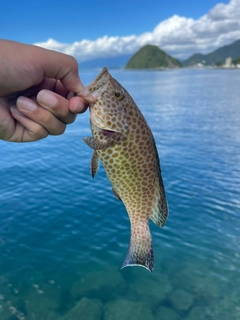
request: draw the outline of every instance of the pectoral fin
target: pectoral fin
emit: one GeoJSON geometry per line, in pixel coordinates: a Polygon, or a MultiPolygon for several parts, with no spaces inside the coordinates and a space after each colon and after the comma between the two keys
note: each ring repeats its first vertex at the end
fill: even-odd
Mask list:
{"type": "Polygon", "coordinates": [[[103,141],[101,141],[93,137],[89,137],[83,138],[83,141],[91,148],[95,150],[101,150],[105,149],[110,146],[111,146],[116,143],[119,139],[119,136],[121,135],[116,135],[114,136],[109,138],[103,141]]]}
{"type": "Polygon", "coordinates": [[[92,157],[90,165],[90,171],[93,178],[94,178],[94,177],[96,174],[99,168],[99,165],[100,163],[98,155],[96,151],[94,151],[92,157]]]}
{"type": "Polygon", "coordinates": [[[83,141],[91,148],[95,150],[101,150],[106,148],[107,147],[105,142],[103,143],[99,140],[93,137],[85,137],[87,138],[83,138],[83,141]]]}

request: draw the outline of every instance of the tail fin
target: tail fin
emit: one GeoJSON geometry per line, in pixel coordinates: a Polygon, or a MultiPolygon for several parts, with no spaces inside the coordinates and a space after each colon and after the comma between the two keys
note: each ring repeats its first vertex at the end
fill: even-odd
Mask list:
{"type": "Polygon", "coordinates": [[[151,235],[149,229],[148,223],[146,223],[145,225],[144,223],[144,228],[139,228],[139,226],[135,228],[132,227],[132,232],[129,249],[124,261],[121,269],[128,266],[140,266],[145,268],[151,272],[153,271],[154,267],[154,254],[152,244],[152,240],[151,235]]]}

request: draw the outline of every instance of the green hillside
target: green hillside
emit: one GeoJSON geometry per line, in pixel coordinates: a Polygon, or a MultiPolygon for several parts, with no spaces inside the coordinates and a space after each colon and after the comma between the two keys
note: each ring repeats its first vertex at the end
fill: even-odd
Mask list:
{"type": "Polygon", "coordinates": [[[124,69],[149,69],[170,68],[177,68],[181,67],[181,65],[179,61],[166,54],[164,51],[153,45],[146,45],[133,55],[126,65],[124,69]]]}
{"type": "Polygon", "coordinates": [[[195,65],[198,63],[202,63],[205,65],[214,65],[221,62],[224,63],[226,58],[231,57],[233,60],[238,58],[240,55],[240,40],[238,40],[233,43],[229,45],[224,46],[208,54],[202,54],[198,53],[193,55],[186,60],[182,62],[182,65],[186,67],[195,65]]]}
{"type": "Polygon", "coordinates": [[[233,59],[233,64],[238,65],[236,64],[240,64],[240,57],[238,58],[234,60],[233,59]]]}
{"type": "Polygon", "coordinates": [[[206,59],[206,55],[198,53],[197,53],[193,55],[186,60],[182,62],[182,65],[185,67],[193,66],[199,64],[197,63],[202,63],[207,60],[204,59],[206,59]]]}

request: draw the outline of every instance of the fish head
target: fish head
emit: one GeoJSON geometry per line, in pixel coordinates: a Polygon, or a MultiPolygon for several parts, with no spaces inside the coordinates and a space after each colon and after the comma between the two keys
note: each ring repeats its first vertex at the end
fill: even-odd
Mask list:
{"type": "Polygon", "coordinates": [[[128,97],[123,87],[112,77],[107,68],[103,68],[101,72],[95,79],[92,83],[85,87],[84,91],[79,94],[78,95],[84,98],[89,104],[91,123],[91,125],[96,127],[102,130],[107,130],[120,133],[126,135],[128,131],[127,115],[126,110],[126,105],[128,97]]]}

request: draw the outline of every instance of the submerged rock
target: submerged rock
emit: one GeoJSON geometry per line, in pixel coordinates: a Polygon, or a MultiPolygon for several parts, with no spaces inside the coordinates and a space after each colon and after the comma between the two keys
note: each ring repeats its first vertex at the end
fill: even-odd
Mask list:
{"type": "Polygon", "coordinates": [[[227,298],[220,299],[216,300],[212,303],[207,306],[206,310],[206,314],[209,319],[226,320],[224,319],[239,320],[240,318],[240,306],[227,297],[227,298]]]}
{"type": "Polygon", "coordinates": [[[83,297],[89,297],[100,298],[104,301],[107,301],[122,294],[126,291],[127,285],[122,276],[120,272],[114,269],[93,272],[86,274],[80,281],[74,282],[70,291],[72,296],[76,299],[83,297]]]}
{"type": "Polygon", "coordinates": [[[193,290],[196,295],[201,298],[204,298],[205,300],[216,299],[220,299],[222,296],[222,292],[226,292],[226,283],[225,283],[219,279],[211,275],[200,278],[202,279],[196,282],[193,290]]]}
{"type": "Polygon", "coordinates": [[[178,269],[176,265],[169,270],[170,274],[172,274],[171,282],[175,288],[180,288],[189,292],[193,292],[197,282],[199,281],[196,276],[193,272],[192,268],[188,267],[187,267],[184,269],[178,269]]]}
{"type": "Polygon", "coordinates": [[[147,304],[143,302],[135,302],[122,299],[118,299],[107,303],[104,308],[104,320],[154,320],[151,310],[148,304],[147,304]]]}
{"type": "MultiPolygon", "coordinates": [[[[155,316],[155,320],[180,320],[180,318],[179,316],[174,310],[164,306],[160,306],[157,311],[155,316]]],[[[194,319],[197,320],[198,320],[198,318],[194,319]]]]}
{"type": "Polygon", "coordinates": [[[9,319],[12,315],[11,308],[10,310],[11,304],[10,302],[7,302],[0,300],[0,319],[4,319],[5,320],[9,319]]]}
{"type": "Polygon", "coordinates": [[[174,291],[170,298],[172,303],[175,308],[181,311],[186,311],[192,306],[193,300],[193,295],[184,290],[180,289],[174,291]]]}
{"type": "Polygon", "coordinates": [[[186,319],[187,320],[204,320],[208,319],[208,318],[205,311],[206,311],[206,308],[201,307],[199,306],[195,306],[197,307],[193,307],[188,316],[186,319]]]}
{"type": "Polygon", "coordinates": [[[0,285],[6,285],[8,282],[8,280],[5,276],[1,275],[0,276],[0,285]]]}
{"type": "Polygon", "coordinates": [[[59,299],[60,293],[58,289],[45,285],[40,286],[36,284],[33,284],[32,289],[24,294],[25,304],[26,316],[25,320],[54,320],[59,318],[57,311],[59,308],[59,299]]]}
{"type": "Polygon", "coordinates": [[[161,301],[163,301],[172,290],[172,287],[167,277],[163,275],[158,279],[159,278],[153,277],[151,274],[151,278],[142,278],[141,280],[137,279],[137,280],[129,284],[129,290],[127,296],[128,297],[133,300],[137,300],[139,301],[141,300],[147,302],[154,308],[155,308],[159,305],[161,301]]]}
{"type": "Polygon", "coordinates": [[[15,319],[18,320],[24,320],[25,318],[25,313],[22,312],[22,301],[11,296],[5,297],[4,296],[0,294],[0,319],[3,320],[15,319]],[[13,298],[15,299],[10,299],[13,298]]]}
{"type": "Polygon", "coordinates": [[[100,300],[94,299],[83,298],[61,319],[64,320],[77,320],[81,319],[92,320],[97,320],[101,319],[102,311],[102,303],[100,300]]]}

